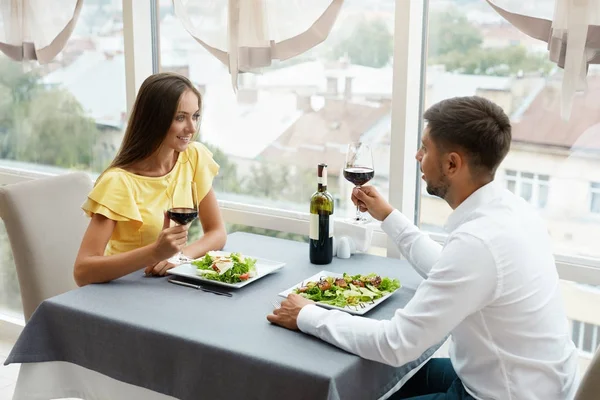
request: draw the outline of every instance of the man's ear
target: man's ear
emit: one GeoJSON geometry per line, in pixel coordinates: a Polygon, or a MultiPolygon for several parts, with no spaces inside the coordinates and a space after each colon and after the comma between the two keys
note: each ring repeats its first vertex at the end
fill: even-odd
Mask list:
{"type": "Polygon", "coordinates": [[[447,176],[452,176],[458,173],[462,169],[464,165],[464,161],[462,157],[459,153],[455,152],[451,152],[446,155],[446,159],[444,165],[445,171],[444,171],[447,176]]]}

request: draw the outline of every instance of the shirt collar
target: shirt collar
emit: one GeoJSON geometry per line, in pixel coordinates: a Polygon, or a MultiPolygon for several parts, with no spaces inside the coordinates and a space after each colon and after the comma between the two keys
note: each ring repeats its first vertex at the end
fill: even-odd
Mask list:
{"type": "Polygon", "coordinates": [[[450,214],[444,227],[447,232],[452,232],[462,224],[468,215],[481,206],[489,203],[496,198],[502,193],[503,189],[500,185],[493,181],[479,188],[468,197],[450,214]]]}

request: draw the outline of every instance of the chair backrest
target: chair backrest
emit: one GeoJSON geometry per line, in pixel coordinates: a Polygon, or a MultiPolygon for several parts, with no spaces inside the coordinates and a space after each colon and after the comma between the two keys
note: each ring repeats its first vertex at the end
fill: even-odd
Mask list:
{"type": "Polygon", "coordinates": [[[73,277],[73,266],[84,233],[89,222],[81,207],[93,185],[90,176],[82,171],[48,178],[43,178],[0,187],[0,216],[3,220],[10,241],[20,287],[25,321],[29,319],[39,304],[46,299],[77,287],[73,277]]]}
{"type": "Polygon", "coordinates": [[[596,400],[600,398],[600,346],[596,351],[594,356],[586,371],[586,372],[582,379],[574,400],[596,400]]]}

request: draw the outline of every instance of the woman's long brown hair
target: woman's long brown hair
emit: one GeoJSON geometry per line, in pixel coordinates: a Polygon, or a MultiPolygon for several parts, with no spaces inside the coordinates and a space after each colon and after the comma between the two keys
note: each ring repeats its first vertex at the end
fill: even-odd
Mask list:
{"type": "Polygon", "coordinates": [[[202,101],[201,94],[186,77],[173,73],[164,72],[152,75],[145,80],[139,89],[119,151],[109,166],[105,171],[111,168],[125,168],[149,157],[159,149],[167,134],[177,110],[180,98],[185,91],[190,90],[198,97],[198,106],[201,110],[202,101]]]}

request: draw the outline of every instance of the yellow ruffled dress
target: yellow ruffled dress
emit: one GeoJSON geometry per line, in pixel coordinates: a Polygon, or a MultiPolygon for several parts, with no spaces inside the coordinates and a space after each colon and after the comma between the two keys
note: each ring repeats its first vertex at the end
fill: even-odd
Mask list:
{"type": "Polygon", "coordinates": [[[170,195],[173,191],[173,185],[178,181],[192,181],[196,183],[198,198],[200,202],[210,191],[214,177],[218,174],[219,166],[213,159],[212,154],[205,146],[197,142],[192,142],[184,152],[180,153],[175,166],[168,174],[160,177],[148,177],[134,174],[119,168],[112,168],[108,170],[99,178],[82,207],[89,217],[97,213],[117,222],[116,226],[105,250],[105,255],[111,255],[126,252],[153,243],[158,237],[163,225],[163,214],[170,206],[170,195]]]}

